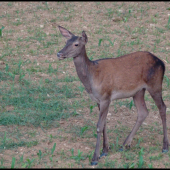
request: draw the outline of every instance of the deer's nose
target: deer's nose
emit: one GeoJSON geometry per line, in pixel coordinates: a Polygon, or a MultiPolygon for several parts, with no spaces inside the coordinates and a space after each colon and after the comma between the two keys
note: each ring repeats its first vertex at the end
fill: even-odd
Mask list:
{"type": "Polygon", "coordinates": [[[57,53],[57,55],[59,58],[62,57],[62,53],[57,53]]]}

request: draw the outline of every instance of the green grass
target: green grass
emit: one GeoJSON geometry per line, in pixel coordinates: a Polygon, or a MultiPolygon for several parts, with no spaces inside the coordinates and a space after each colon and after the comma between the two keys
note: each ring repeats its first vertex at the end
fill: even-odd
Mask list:
{"type": "Polygon", "coordinates": [[[68,109],[72,107],[63,99],[67,98],[73,98],[77,95],[76,94],[69,86],[70,85],[65,85],[61,87],[57,85],[57,83],[54,79],[51,83],[50,81],[50,86],[44,82],[40,82],[37,86],[30,84],[32,83],[28,84],[24,83],[24,80],[21,80],[21,82],[18,87],[15,87],[15,85],[14,81],[12,81],[9,89],[1,88],[0,91],[0,96],[3,96],[0,100],[1,104],[1,107],[5,109],[2,110],[3,113],[0,116],[0,124],[3,125],[9,125],[13,124],[22,125],[27,125],[32,124],[35,126],[39,126],[43,122],[48,124],[49,123],[50,124],[52,120],[57,119],[55,120],[60,120],[61,118],[65,118],[72,114],[68,109]],[[10,112],[6,111],[6,107],[11,105],[14,107],[14,110],[10,112]],[[56,101],[56,97],[57,95],[57,99],[56,101]],[[49,97],[46,96],[48,95],[49,97]]]}

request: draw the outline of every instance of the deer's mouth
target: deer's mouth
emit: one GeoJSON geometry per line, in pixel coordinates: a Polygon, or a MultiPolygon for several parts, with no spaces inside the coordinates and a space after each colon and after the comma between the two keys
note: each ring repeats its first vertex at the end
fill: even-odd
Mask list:
{"type": "Polygon", "coordinates": [[[61,60],[65,59],[66,57],[62,54],[64,53],[58,52],[57,55],[58,59],[61,60]]]}
{"type": "Polygon", "coordinates": [[[61,56],[63,57],[58,57],[59,60],[62,60],[66,58],[67,57],[61,56]]]}

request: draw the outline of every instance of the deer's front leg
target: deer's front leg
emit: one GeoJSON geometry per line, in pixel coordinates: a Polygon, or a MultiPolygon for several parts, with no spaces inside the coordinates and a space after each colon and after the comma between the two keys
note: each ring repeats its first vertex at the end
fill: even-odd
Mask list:
{"type": "Polygon", "coordinates": [[[107,115],[110,102],[110,100],[107,100],[100,102],[100,112],[99,119],[97,125],[97,139],[95,151],[93,157],[91,164],[92,165],[97,165],[99,157],[100,157],[100,143],[101,133],[103,133],[104,140],[103,144],[105,145],[107,141],[107,138],[105,141],[106,134],[106,130],[103,130],[107,127],[105,127],[106,123],[106,117],[107,115]]]}
{"type": "MultiPolygon", "coordinates": [[[[109,149],[109,145],[107,136],[106,125],[106,119],[105,122],[103,130],[103,146],[102,155],[101,153],[100,158],[104,156],[107,156],[109,149]]],[[[97,103],[99,110],[100,112],[100,105],[101,104],[97,103]]]]}
{"type": "Polygon", "coordinates": [[[109,145],[107,136],[106,127],[106,119],[105,122],[103,130],[103,148],[102,152],[100,156],[100,158],[104,156],[107,156],[109,149],[109,145]]]}

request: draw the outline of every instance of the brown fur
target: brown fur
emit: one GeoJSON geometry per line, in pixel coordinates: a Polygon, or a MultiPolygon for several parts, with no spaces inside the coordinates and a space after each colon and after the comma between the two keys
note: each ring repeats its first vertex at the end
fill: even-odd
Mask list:
{"type": "Polygon", "coordinates": [[[112,90],[116,90],[129,91],[133,90],[139,86],[144,85],[150,84],[151,85],[155,85],[156,78],[161,83],[163,78],[165,67],[162,61],[148,52],[136,52],[116,58],[112,58],[104,60],[98,60],[96,65],[91,64],[90,67],[90,73],[92,74],[92,78],[94,82],[94,84],[101,87],[99,92],[102,96],[106,91],[110,96],[112,90]]]}

